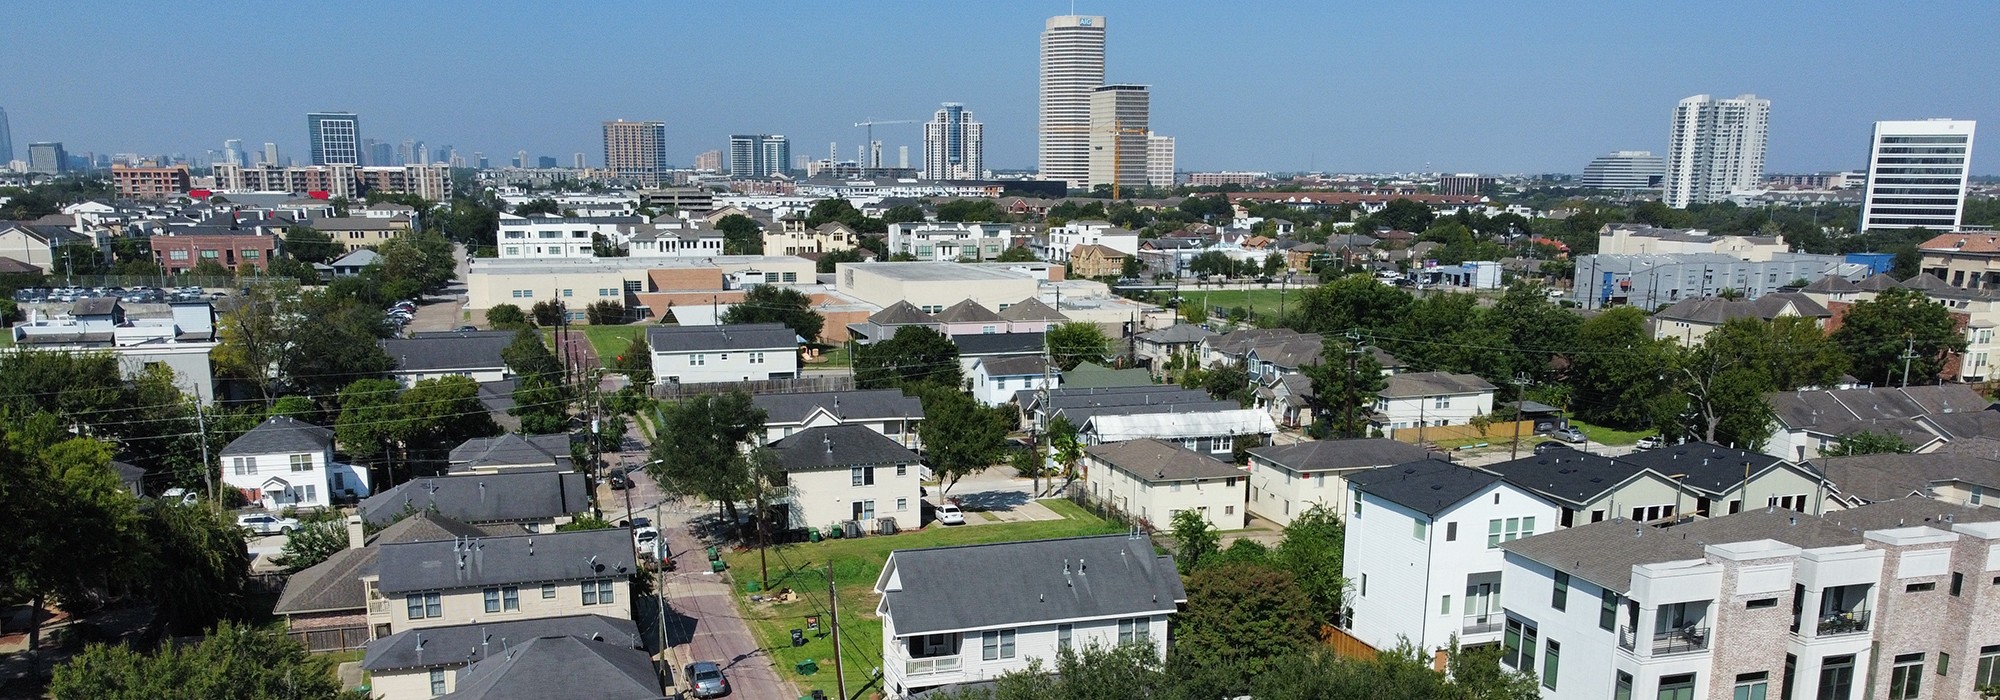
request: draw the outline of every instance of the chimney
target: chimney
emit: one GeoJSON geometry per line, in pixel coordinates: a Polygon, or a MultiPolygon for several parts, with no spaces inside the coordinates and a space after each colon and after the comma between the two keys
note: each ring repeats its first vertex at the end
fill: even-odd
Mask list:
{"type": "Polygon", "coordinates": [[[348,549],[361,549],[366,544],[366,533],[362,518],[358,515],[351,515],[346,518],[346,523],[348,539],[348,549]]]}

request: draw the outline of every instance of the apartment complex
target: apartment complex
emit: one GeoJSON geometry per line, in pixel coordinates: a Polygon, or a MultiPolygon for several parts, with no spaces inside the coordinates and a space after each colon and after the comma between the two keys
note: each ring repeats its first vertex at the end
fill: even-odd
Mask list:
{"type": "Polygon", "coordinates": [[[616,178],[630,180],[642,187],[658,187],[665,172],[668,168],[665,147],[665,124],[659,121],[629,122],[621,120],[603,122],[604,167],[616,178]]]}
{"type": "Polygon", "coordinates": [[[1583,187],[1596,189],[1619,190],[1654,189],[1660,187],[1665,176],[1666,166],[1665,159],[1648,151],[1617,151],[1594,159],[1585,167],[1580,183],[1583,187]]]}
{"type": "Polygon", "coordinates": [[[187,166],[125,166],[113,165],[112,176],[117,193],[122,198],[130,199],[161,200],[185,194],[190,190],[191,182],[187,166]]]}
{"type": "Polygon", "coordinates": [[[1860,225],[1861,230],[1923,228],[1939,231],[1956,230],[1960,224],[1965,200],[1976,122],[1967,120],[1933,119],[1914,121],[1876,121],[1870,146],[1868,175],[1860,225]]]}
{"type": "Polygon", "coordinates": [[[1148,184],[1147,156],[1150,147],[1149,126],[1150,94],[1147,85],[1102,85],[1091,91],[1089,105],[1089,146],[1087,187],[1115,184],[1122,187],[1136,187],[1148,184]]]}
{"type": "Polygon", "coordinates": [[[1724,200],[1733,192],[1755,189],[1763,179],[1770,101],[1745,93],[1734,98],[1717,99],[1709,95],[1696,95],[1681,100],[1675,108],[1665,174],[1663,200],[1668,206],[1679,208],[1724,200]]]}
{"type": "Polygon", "coordinates": [[[433,201],[444,201],[452,196],[451,166],[445,164],[358,167],[347,165],[321,165],[285,167],[267,164],[247,166],[217,162],[213,167],[216,190],[222,192],[288,192],[296,195],[356,199],[368,191],[414,194],[433,201]]]}
{"type": "Polygon", "coordinates": [[[1176,143],[1174,137],[1155,134],[1149,132],[1147,138],[1147,185],[1164,188],[1173,186],[1175,179],[1175,155],[1176,143]]]}
{"type": "Polygon", "coordinates": [[[790,158],[789,141],[784,135],[770,134],[740,134],[730,136],[728,174],[735,178],[761,178],[784,174],[788,171],[790,158]]]}
{"type": "Polygon", "coordinates": [[[1091,160],[1091,93],[1103,84],[1106,25],[1104,16],[1063,15],[1047,19],[1040,43],[1039,119],[1038,167],[1041,179],[1063,181],[1073,188],[1088,188],[1091,160]]]}
{"type": "Polygon", "coordinates": [[[924,126],[924,178],[936,180],[963,179],[979,179],[983,171],[983,125],[974,119],[972,113],[959,103],[945,103],[924,126]]]}
{"type": "Polygon", "coordinates": [[[311,165],[336,165],[357,166],[361,164],[360,142],[358,136],[358,118],[352,112],[324,112],[307,114],[311,165]]]}

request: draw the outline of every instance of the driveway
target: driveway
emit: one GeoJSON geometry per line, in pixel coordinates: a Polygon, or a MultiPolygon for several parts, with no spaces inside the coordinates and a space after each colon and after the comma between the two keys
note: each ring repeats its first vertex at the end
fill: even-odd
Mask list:
{"type": "Polygon", "coordinates": [[[417,300],[418,307],[411,322],[405,328],[406,332],[450,331],[462,325],[485,323],[483,318],[470,321],[463,319],[463,308],[466,301],[466,277],[467,267],[462,246],[454,246],[454,257],[456,267],[454,277],[442,294],[425,296],[417,300]]]}

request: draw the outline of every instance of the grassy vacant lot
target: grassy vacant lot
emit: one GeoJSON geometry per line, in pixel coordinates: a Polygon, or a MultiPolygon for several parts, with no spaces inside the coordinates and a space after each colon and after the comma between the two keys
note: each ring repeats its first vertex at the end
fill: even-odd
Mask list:
{"type": "MultiPolygon", "coordinates": [[[[569,327],[568,332],[574,333],[581,332],[590,342],[598,354],[601,362],[609,366],[618,354],[624,350],[634,337],[645,332],[649,324],[602,326],[574,325],[569,327]]],[[[553,348],[555,331],[551,329],[543,329],[544,340],[553,348]]]]}
{"type": "MultiPolygon", "coordinates": [[[[1180,291],[1180,296],[1188,301],[1226,309],[1244,307],[1254,314],[1276,314],[1279,308],[1281,289],[1218,289],[1208,290],[1184,287],[1180,291]]],[[[1285,299],[1288,304],[1299,299],[1300,287],[1284,290],[1285,299]]]]}
{"type": "Polygon", "coordinates": [[[1053,499],[1040,502],[1065,517],[1061,520],[1009,523],[987,523],[947,528],[935,524],[924,530],[895,535],[783,545],[769,549],[770,589],[792,588],[801,596],[791,603],[752,602],[744,586],[758,577],[758,553],[754,550],[724,553],[738,601],[761,646],[769,651],[779,672],[793,677],[804,693],[818,688],[832,695],[836,689],[830,637],[809,632],[805,646],[790,647],[789,629],[804,628],[807,615],[820,615],[821,634],[831,630],[827,614],[825,566],[831,561],[842,622],[842,652],[850,695],[869,683],[869,671],[881,665],[881,627],[875,611],[878,600],[872,588],[892,550],[1116,533],[1123,530],[1088,513],[1066,500],[1053,499]],[[796,676],[795,663],[807,659],[816,660],[821,671],[811,676],[796,676]]]}
{"type": "Polygon", "coordinates": [[[1650,429],[1635,431],[1623,431],[1612,428],[1596,426],[1572,418],[1568,420],[1570,425],[1583,432],[1589,440],[1606,445],[1630,445],[1636,443],[1640,438],[1656,433],[1650,429]]]}

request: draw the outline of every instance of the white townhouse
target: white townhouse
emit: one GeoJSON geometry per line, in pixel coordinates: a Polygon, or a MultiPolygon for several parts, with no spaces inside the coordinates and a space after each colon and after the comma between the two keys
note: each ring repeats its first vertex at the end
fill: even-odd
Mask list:
{"type": "Polygon", "coordinates": [[[1016,230],[1013,225],[975,222],[903,222],[889,225],[886,238],[887,251],[890,255],[907,254],[920,261],[948,262],[966,258],[982,261],[995,260],[1012,245],[1016,230]]]}
{"type": "Polygon", "coordinates": [[[652,354],[652,369],[657,383],[692,384],[790,379],[799,376],[798,347],[802,342],[792,329],[777,323],[759,323],[710,326],[653,326],[647,330],[647,338],[652,354]]]}
{"type": "Polygon", "coordinates": [[[286,416],[268,419],[228,444],[220,453],[224,483],[241,491],[248,501],[266,509],[328,507],[338,497],[365,497],[371,493],[366,469],[334,461],[334,436],[332,430],[286,416]]]}
{"type": "Polygon", "coordinates": [[[612,244],[624,241],[647,225],[642,217],[565,217],[543,216],[523,217],[503,213],[498,223],[498,258],[510,259],[595,258],[594,240],[599,237],[612,244]]]}
{"type": "Polygon", "coordinates": [[[1348,634],[1377,649],[1394,649],[1404,638],[1426,655],[1456,640],[1466,646],[1499,642],[1503,625],[1501,589],[1504,543],[1553,529],[1558,510],[1552,504],[1485,471],[1432,459],[1348,474],[1353,508],[1346,518],[1344,576],[1351,581],[1352,590],[1340,624],[1348,634]]]}
{"type": "Polygon", "coordinates": [[[1243,511],[1248,476],[1238,467],[1176,444],[1153,439],[1141,439],[1089,446],[1085,451],[1087,492],[1092,499],[1160,529],[1169,529],[1176,514],[1189,509],[1200,513],[1205,521],[1219,530],[1235,530],[1247,526],[1247,514],[1243,511]]]}
{"type": "Polygon", "coordinates": [[[764,443],[775,442],[810,428],[843,425],[861,425],[911,450],[921,449],[918,427],[924,417],[921,400],[898,389],[758,394],[752,397],[753,405],[766,412],[764,443]]]}
{"type": "Polygon", "coordinates": [[[1026,390],[1055,389],[1060,386],[1060,372],[1052,369],[1042,356],[1022,356],[985,357],[974,361],[972,369],[968,376],[972,395],[984,405],[998,406],[1015,402],[1017,392],[1026,390]]]}
{"type": "Polygon", "coordinates": [[[1062,226],[1050,228],[1047,232],[1045,258],[1052,262],[1064,263],[1069,261],[1072,252],[1078,245],[1100,245],[1128,256],[1138,255],[1140,237],[1137,231],[1116,226],[1107,221],[1097,220],[1070,221],[1062,226]]]}
{"type": "Polygon", "coordinates": [[[1398,373],[1385,377],[1385,386],[1378,394],[1369,419],[1370,427],[1390,437],[1392,430],[1425,426],[1467,425],[1474,417],[1489,414],[1493,411],[1494,385],[1475,375],[1438,372],[1398,373]]]}
{"type": "Polygon", "coordinates": [[[922,466],[918,455],[895,441],[859,424],[809,428],[771,444],[785,473],[789,493],[782,499],[788,528],[829,528],[854,520],[865,532],[876,533],[884,520],[893,520],[897,529],[914,529],[922,527],[922,466]]]}
{"type": "Polygon", "coordinates": [[[1249,512],[1283,526],[1289,525],[1293,517],[1316,506],[1323,507],[1344,518],[1352,509],[1346,475],[1361,471],[1422,460],[1430,453],[1421,447],[1384,438],[1315,441],[1255,447],[1248,450],[1249,512]]]}
{"type": "Polygon", "coordinates": [[[1156,554],[1151,538],[1141,535],[1113,535],[893,551],[874,585],[881,598],[876,611],[881,620],[883,688],[890,698],[907,698],[922,690],[950,684],[984,681],[1027,668],[1032,658],[1051,664],[1060,650],[1142,644],[1166,658],[1169,619],[1187,597],[1171,556],[1156,554]]]}

